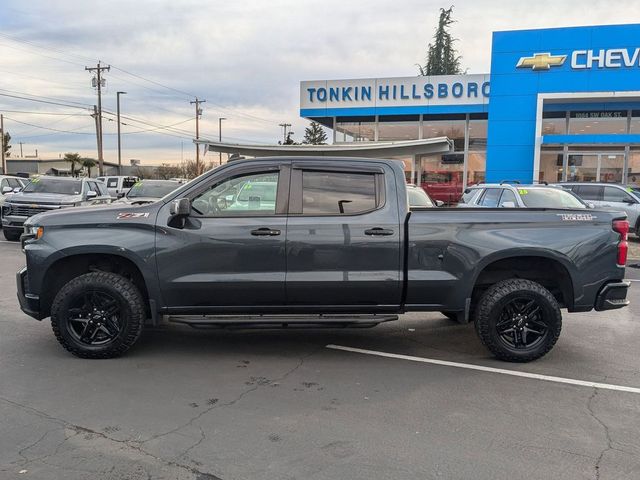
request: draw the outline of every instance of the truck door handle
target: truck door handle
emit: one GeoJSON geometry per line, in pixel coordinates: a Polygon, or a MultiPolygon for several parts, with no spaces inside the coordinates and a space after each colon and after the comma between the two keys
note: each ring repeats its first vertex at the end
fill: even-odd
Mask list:
{"type": "Polygon", "coordinates": [[[389,236],[394,234],[394,231],[390,229],[387,229],[379,227],[375,227],[370,229],[365,230],[365,235],[374,236],[389,236]]]}
{"type": "Polygon", "coordinates": [[[251,231],[251,235],[256,236],[276,236],[280,235],[281,231],[276,229],[272,229],[268,227],[263,227],[251,231]]]}

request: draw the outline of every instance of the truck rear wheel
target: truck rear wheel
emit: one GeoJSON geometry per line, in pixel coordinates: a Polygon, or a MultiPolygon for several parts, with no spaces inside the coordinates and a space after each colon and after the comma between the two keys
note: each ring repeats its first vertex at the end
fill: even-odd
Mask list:
{"type": "Polygon", "coordinates": [[[6,240],[9,241],[16,241],[20,240],[21,235],[22,231],[18,229],[11,229],[3,228],[3,234],[6,240]]]}
{"type": "Polygon", "coordinates": [[[510,279],[498,283],[492,286],[483,294],[476,308],[475,328],[483,344],[499,359],[512,362],[527,362],[542,357],[552,349],[560,335],[562,323],[561,313],[557,302],[553,295],[541,285],[533,281],[520,279],[510,279]]]}
{"type": "Polygon", "coordinates": [[[92,272],[74,278],[61,288],[54,300],[51,309],[51,324],[56,337],[63,347],[76,356],[84,358],[112,358],[125,353],[137,340],[141,333],[146,315],[144,299],[135,285],[126,278],[110,272],[92,272]]]}

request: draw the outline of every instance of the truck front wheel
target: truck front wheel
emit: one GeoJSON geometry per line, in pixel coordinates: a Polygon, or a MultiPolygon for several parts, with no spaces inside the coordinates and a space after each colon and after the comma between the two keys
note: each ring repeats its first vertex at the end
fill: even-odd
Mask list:
{"type": "Polygon", "coordinates": [[[51,309],[51,321],[54,334],[63,347],[76,356],[84,358],[112,358],[125,353],[136,341],[141,333],[145,318],[145,305],[144,300],[137,287],[130,281],[122,276],[108,272],[92,272],[74,278],[61,288],[54,299],[51,309]]]}
{"type": "Polygon", "coordinates": [[[510,279],[498,283],[492,286],[483,294],[476,308],[475,328],[483,344],[499,359],[514,362],[527,362],[542,357],[553,348],[561,332],[562,320],[560,309],[554,296],[543,286],[533,281],[520,279],[510,279]]]}

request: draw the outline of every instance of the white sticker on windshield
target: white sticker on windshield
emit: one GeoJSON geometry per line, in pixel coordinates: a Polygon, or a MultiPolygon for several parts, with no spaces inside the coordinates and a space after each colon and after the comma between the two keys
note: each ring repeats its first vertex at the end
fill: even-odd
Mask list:
{"type": "Polygon", "coordinates": [[[124,212],[122,213],[118,213],[117,218],[118,219],[126,219],[141,218],[145,218],[149,216],[149,212],[124,212]]]}
{"type": "Polygon", "coordinates": [[[591,221],[598,218],[597,217],[589,213],[582,214],[572,213],[564,213],[562,214],[556,214],[564,221],[591,221]]]}

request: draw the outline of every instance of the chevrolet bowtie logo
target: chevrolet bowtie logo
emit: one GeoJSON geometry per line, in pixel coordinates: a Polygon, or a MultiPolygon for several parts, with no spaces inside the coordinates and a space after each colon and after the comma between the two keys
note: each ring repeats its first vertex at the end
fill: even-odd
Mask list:
{"type": "Polygon", "coordinates": [[[517,65],[517,68],[530,68],[533,70],[549,70],[551,66],[561,66],[565,62],[567,55],[552,55],[549,53],[536,53],[531,57],[521,57],[517,65]]]}

